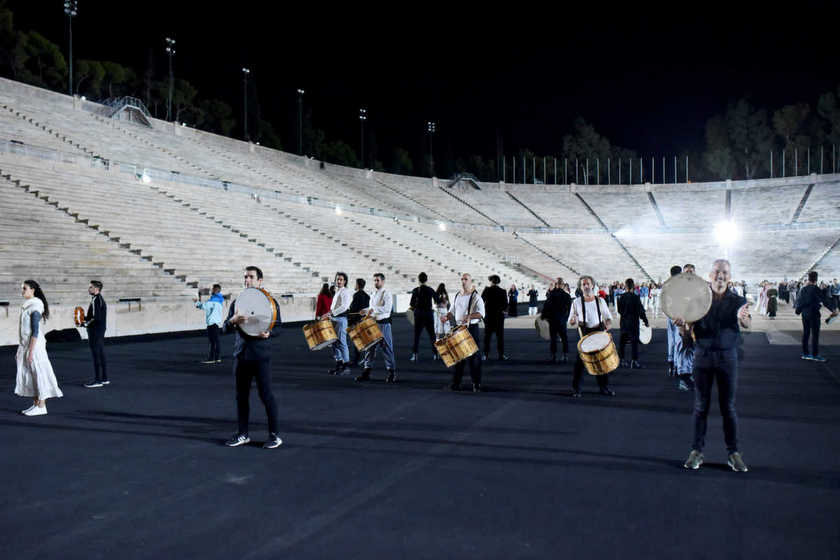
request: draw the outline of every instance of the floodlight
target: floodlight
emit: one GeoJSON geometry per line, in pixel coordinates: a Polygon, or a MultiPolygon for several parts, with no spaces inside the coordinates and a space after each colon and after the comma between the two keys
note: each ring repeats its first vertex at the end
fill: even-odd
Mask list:
{"type": "Polygon", "coordinates": [[[734,221],[728,220],[727,220],[716,223],[714,230],[714,235],[719,244],[725,247],[730,247],[737,241],[740,236],[739,228],[737,226],[734,221]]]}

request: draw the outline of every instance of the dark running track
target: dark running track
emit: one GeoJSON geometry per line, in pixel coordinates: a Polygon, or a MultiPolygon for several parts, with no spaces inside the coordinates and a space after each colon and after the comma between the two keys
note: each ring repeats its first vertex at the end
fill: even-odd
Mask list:
{"type": "Polygon", "coordinates": [[[85,343],[50,344],[49,351],[66,397],[48,402],[49,416],[29,418],[16,414],[28,401],[14,396],[14,349],[0,349],[0,430],[1,468],[0,558],[270,558],[312,559],[339,558],[780,558],[837,559],[840,555],[840,352],[826,348],[827,365],[800,362],[796,346],[769,346],[763,334],[747,334],[739,395],[742,449],[751,473],[737,474],[728,470],[716,400],[711,417],[705,467],[694,473],[681,468],[691,443],[691,395],[676,392],[664,373],[664,331],[643,351],[644,370],[622,371],[612,377],[616,398],[600,397],[592,378],[585,379],[583,399],[567,398],[571,366],[545,366],[547,347],[529,331],[508,331],[511,363],[485,362],[486,394],[441,392],[449,376],[423,346],[425,360],[415,367],[407,361],[408,324],[402,318],[394,322],[401,381],[396,387],[377,382],[363,386],[324,374],[331,361],[326,351],[308,353],[299,329],[286,329],[274,345],[274,391],[280,402],[283,447],[268,452],[259,446],[265,438],[264,412],[253,390],[251,435],[258,443],[232,450],[219,443],[235,431],[235,406],[229,358],[221,367],[200,365],[206,349],[203,337],[107,344],[112,386],[97,391],[81,388],[92,367],[85,343]]]}

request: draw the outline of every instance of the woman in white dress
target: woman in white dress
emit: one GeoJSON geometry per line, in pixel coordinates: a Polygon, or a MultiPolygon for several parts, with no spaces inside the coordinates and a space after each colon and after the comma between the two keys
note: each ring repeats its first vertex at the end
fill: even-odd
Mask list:
{"type": "MultiPolygon", "coordinates": [[[[436,338],[438,339],[442,338],[450,332],[450,326],[449,322],[443,323],[440,318],[448,315],[450,304],[447,292],[444,284],[440,283],[436,292],[437,296],[437,303],[435,309],[435,330],[436,338]]],[[[437,353],[434,358],[437,359],[437,353]]]]}
{"type": "Polygon", "coordinates": [[[58,384],[46,351],[46,345],[44,324],[49,316],[49,306],[39,284],[33,280],[25,280],[22,285],[22,295],[24,301],[21,307],[19,326],[19,345],[16,356],[17,371],[15,393],[20,396],[33,398],[33,406],[21,412],[28,416],[47,415],[46,399],[63,396],[58,384]]]}

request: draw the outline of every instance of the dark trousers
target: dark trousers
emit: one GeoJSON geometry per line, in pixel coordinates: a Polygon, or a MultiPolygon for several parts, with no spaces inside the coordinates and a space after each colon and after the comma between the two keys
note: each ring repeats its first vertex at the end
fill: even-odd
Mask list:
{"type": "MultiPolygon", "coordinates": [[[[454,366],[452,382],[453,386],[459,386],[463,377],[465,367],[469,364],[470,374],[473,384],[480,385],[482,373],[482,361],[480,352],[476,352],[471,356],[466,359],[459,362],[454,366]]],[[[479,329],[477,324],[469,326],[469,331],[474,340],[479,340],[479,329]]]]}
{"type": "Polygon", "coordinates": [[[220,327],[216,324],[207,325],[207,331],[209,342],[209,349],[208,360],[212,360],[216,361],[220,360],[220,327]]]}
{"type": "Polygon", "coordinates": [[[500,359],[504,354],[504,316],[500,317],[494,318],[485,322],[484,341],[484,354],[489,355],[491,339],[491,336],[495,333],[497,341],[497,348],[500,359]]]}
{"type": "Polygon", "coordinates": [[[249,405],[251,382],[253,378],[256,378],[258,393],[261,400],[265,407],[269,432],[277,434],[278,430],[278,415],[276,402],[271,387],[271,359],[261,360],[245,360],[234,358],[234,370],[236,382],[236,396],[239,434],[248,434],[250,405],[249,405]]]}
{"type": "Polygon", "coordinates": [[[94,332],[88,331],[88,340],[92,355],[96,381],[107,381],[108,379],[106,367],[106,361],[104,351],[104,333],[99,334],[94,332]]]}
{"type": "Polygon", "coordinates": [[[550,350],[552,355],[557,355],[557,342],[558,334],[562,341],[563,354],[568,354],[568,335],[565,321],[559,321],[549,320],[550,342],[550,350]]]}
{"type": "Polygon", "coordinates": [[[724,437],[727,449],[731,453],[737,451],[737,415],[735,405],[735,398],[737,387],[738,368],[737,363],[737,349],[722,351],[706,351],[696,359],[694,376],[695,380],[694,425],[694,437],[692,448],[699,451],[703,450],[707,428],[707,420],[711,399],[712,386],[717,381],[720,411],[723,418],[724,437]]]}
{"type": "Polygon", "coordinates": [[[421,332],[425,329],[428,335],[434,351],[434,343],[436,339],[434,329],[434,314],[432,310],[420,310],[414,309],[414,339],[412,351],[415,355],[418,351],[419,343],[421,332]]]}
{"type": "MultiPolygon", "coordinates": [[[[573,372],[573,380],[572,384],[574,392],[580,392],[581,381],[585,367],[578,353],[573,372]]],[[[608,374],[601,375],[595,376],[598,385],[600,389],[608,389],[608,374]]]]}
{"type": "Polygon", "coordinates": [[[619,346],[618,351],[620,359],[624,360],[624,352],[626,344],[629,342],[631,346],[631,352],[632,360],[638,361],[639,332],[637,328],[635,331],[629,329],[621,329],[620,334],[619,346]]]}
{"type": "Polygon", "coordinates": [[[802,315],[803,332],[802,343],[803,354],[809,354],[808,349],[808,341],[810,336],[812,350],[811,355],[817,356],[819,352],[820,314],[816,314],[802,315]]]}

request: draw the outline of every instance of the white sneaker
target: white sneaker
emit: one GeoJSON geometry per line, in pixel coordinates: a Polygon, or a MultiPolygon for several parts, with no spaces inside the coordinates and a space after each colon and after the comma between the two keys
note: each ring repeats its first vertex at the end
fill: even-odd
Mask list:
{"type": "Polygon", "coordinates": [[[45,415],[47,414],[47,410],[46,406],[41,407],[37,406],[33,406],[32,408],[22,413],[27,416],[34,416],[45,415]]]}
{"type": "Polygon", "coordinates": [[[21,414],[27,414],[32,408],[36,407],[35,403],[28,408],[26,409],[21,411],[21,414]]]}

